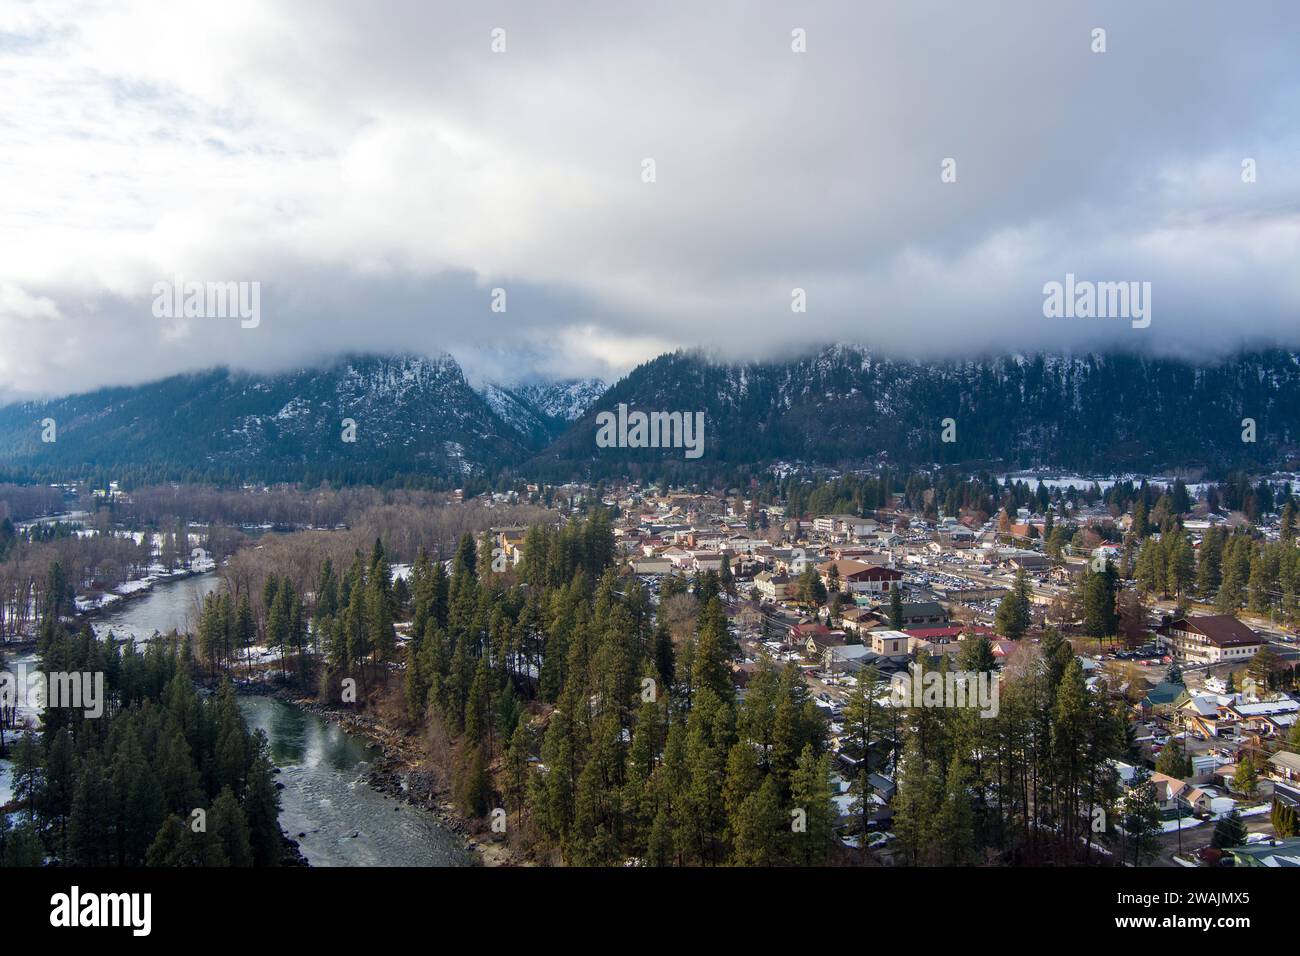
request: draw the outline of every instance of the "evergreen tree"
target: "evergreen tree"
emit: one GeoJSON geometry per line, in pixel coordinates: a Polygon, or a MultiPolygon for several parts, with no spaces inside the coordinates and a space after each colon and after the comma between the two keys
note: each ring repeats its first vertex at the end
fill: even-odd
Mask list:
{"type": "Polygon", "coordinates": [[[231,788],[226,785],[213,804],[210,816],[210,827],[228,865],[236,867],[247,867],[253,865],[253,855],[248,824],[243,811],[231,788]]]}
{"type": "Polygon", "coordinates": [[[1237,810],[1233,810],[1226,816],[1221,818],[1216,822],[1211,841],[1211,846],[1220,849],[1225,849],[1245,845],[1247,837],[1247,829],[1237,810]]]}

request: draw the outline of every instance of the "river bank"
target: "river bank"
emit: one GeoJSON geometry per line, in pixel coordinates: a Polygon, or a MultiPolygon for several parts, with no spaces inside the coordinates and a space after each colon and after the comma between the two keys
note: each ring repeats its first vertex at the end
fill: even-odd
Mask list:
{"type": "Polygon", "coordinates": [[[93,603],[80,596],[76,598],[74,620],[91,620],[120,612],[127,603],[150,595],[158,585],[170,584],[215,573],[215,566],[196,569],[188,568],[162,574],[151,574],[126,582],[117,589],[100,595],[93,603]]]}
{"type": "Polygon", "coordinates": [[[429,767],[427,757],[417,738],[387,724],[375,715],[325,705],[311,698],[304,697],[292,688],[259,682],[242,683],[237,690],[241,694],[270,696],[292,707],[317,717],[364,741],[376,751],[365,780],[366,785],[386,798],[412,805],[431,815],[442,829],[455,836],[459,844],[477,864],[487,866],[511,866],[532,865],[522,855],[505,844],[479,838],[452,800],[448,783],[429,767]]]}
{"type": "MultiPolygon", "coordinates": [[[[93,629],[97,620],[118,616],[126,612],[129,607],[156,593],[159,586],[165,586],[208,575],[215,575],[215,568],[186,569],[164,574],[152,574],[125,582],[118,587],[126,591],[116,590],[102,594],[92,602],[82,596],[76,596],[73,613],[64,619],[78,625],[85,621],[91,622],[93,629]]],[[[0,642],[0,650],[7,651],[27,652],[35,649],[37,641],[35,634],[27,634],[21,638],[0,642]]]]}
{"type": "MultiPolygon", "coordinates": [[[[240,708],[248,728],[266,734],[281,804],[279,819],[285,865],[332,866],[465,866],[481,862],[468,829],[445,804],[445,795],[421,779],[416,759],[366,720],[344,722],[334,715],[280,686],[273,674],[263,673],[263,680],[241,681],[240,708]]],[[[169,575],[128,599],[86,612],[97,636],[142,642],[175,629],[183,631],[205,595],[221,585],[217,574],[209,573],[169,575]]],[[[35,653],[6,655],[12,665],[35,653]]]]}

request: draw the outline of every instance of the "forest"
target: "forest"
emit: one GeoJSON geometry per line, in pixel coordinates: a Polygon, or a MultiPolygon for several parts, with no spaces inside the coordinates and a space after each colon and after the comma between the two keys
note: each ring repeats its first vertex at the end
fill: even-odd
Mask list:
{"type": "Polygon", "coordinates": [[[42,713],[42,733],[25,732],[11,743],[14,799],[19,807],[16,825],[0,824],[0,857],[6,866],[277,866],[286,859],[278,822],[279,802],[264,736],[247,731],[228,680],[210,694],[196,691],[188,639],[174,636],[151,641],[141,653],[132,641],[122,645],[96,640],[88,626],[72,634],[50,615],[42,622],[39,652],[44,673],[103,673],[109,701],[104,715],[94,719],[75,709],[47,706],[42,713]]]}

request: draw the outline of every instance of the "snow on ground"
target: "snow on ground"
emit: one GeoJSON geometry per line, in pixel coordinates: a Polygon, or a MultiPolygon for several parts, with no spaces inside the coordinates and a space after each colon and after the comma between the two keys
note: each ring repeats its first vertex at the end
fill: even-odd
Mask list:
{"type": "Polygon", "coordinates": [[[280,659],[278,648],[274,648],[264,645],[251,645],[246,649],[239,649],[235,655],[235,665],[246,665],[250,663],[256,665],[272,663],[280,659]]]}

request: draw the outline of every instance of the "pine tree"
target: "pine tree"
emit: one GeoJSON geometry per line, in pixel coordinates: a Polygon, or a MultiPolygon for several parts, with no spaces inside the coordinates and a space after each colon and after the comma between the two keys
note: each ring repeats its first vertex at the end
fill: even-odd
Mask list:
{"type": "Polygon", "coordinates": [[[974,816],[970,786],[970,771],[959,755],[954,753],[944,783],[944,791],[938,815],[938,833],[942,836],[943,850],[946,857],[945,862],[950,865],[965,865],[972,862],[974,850],[974,816]]]}
{"type": "Polygon", "coordinates": [[[797,767],[791,779],[791,806],[803,813],[804,832],[790,831],[791,859],[802,865],[817,865],[825,862],[830,848],[836,816],[831,798],[830,773],[830,759],[828,754],[817,755],[811,743],[805,745],[797,767]]]}
{"type": "Polygon", "coordinates": [[[279,797],[272,780],[272,767],[266,753],[266,739],[259,730],[255,736],[255,757],[249,771],[247,788],[242,803],[249,830],[249,838],[254,865],[261,867],[279,865],[283,856],[282,839],[278,818],[280,808],[279,797]]]}
{"type": "Polygon", "coordinates": [[[1258,773],[1252,756],[1248,752],[1239,761],[1233,777],[1233,789],[1249,798],[1253,796],[1258,784],[1258,773]]]}
{"type": "Polygon", "coordinates": [[[900,850],[907,861],[914,865],[931,862],[935,841],[933,837],[942,802],[941,783],[943,776],[935,772],[935,768],[924,760],[917,735],[910,735],[897,773],[897,789],[893,800],[894,826],[900,850]]]}
{"type": "Polygon", "coordinates": [[[649,835],[645,860],[647,865],[657,867],[668,866],[674,862],[674,845],[672,829],[668,813],[664,808],[660,808],[656,814],[649,835]]]}
{"type": "Polygon", "coordinates": [[[1158,847],[1157,836],[1161,828],[1159,809],[1149,770],[1140,764],[1136,769],[1125,804],[1123,823],[1125,833],[1132,849],[1134,865],[1139,865],[1154,855],[1158,847]]]}
{"type": "Polygon", "coordinates": [[[1247,828],[1239,813],[1234,809],[1226,816],[1221,818],[1216,822],[1211,841],[1211,846],[1220,849],[1225,849],[1244,845],[1247,838],[1247,828]]]}
{"type": "Polygon", "coordinates": [[[253,865],[253,855],[248,824],[243,811],[231,788],[226,785],[213,804],[209,823],[214,837],[220,846],[228,865],[236,867],[247,867],[253,865]]]}
{"type": "Polygon", "coordinates": [[[229,865],[220,844],[211,833],[205,830],[197,831],[187,825],[179,815],[173,813],[167,817],[147,853],[147,865],[151,867],[216,867],[229,865]]]}
{"type": "Polygon", "coordinates": [[[781,862],[783,828],[788,825],[782,812],[779,788],[773,777],[766,776],[757,791],[751,794],[742,802],[733,825],[735,836],[734,861],[740,866],[773,866],[781,862]]]}

